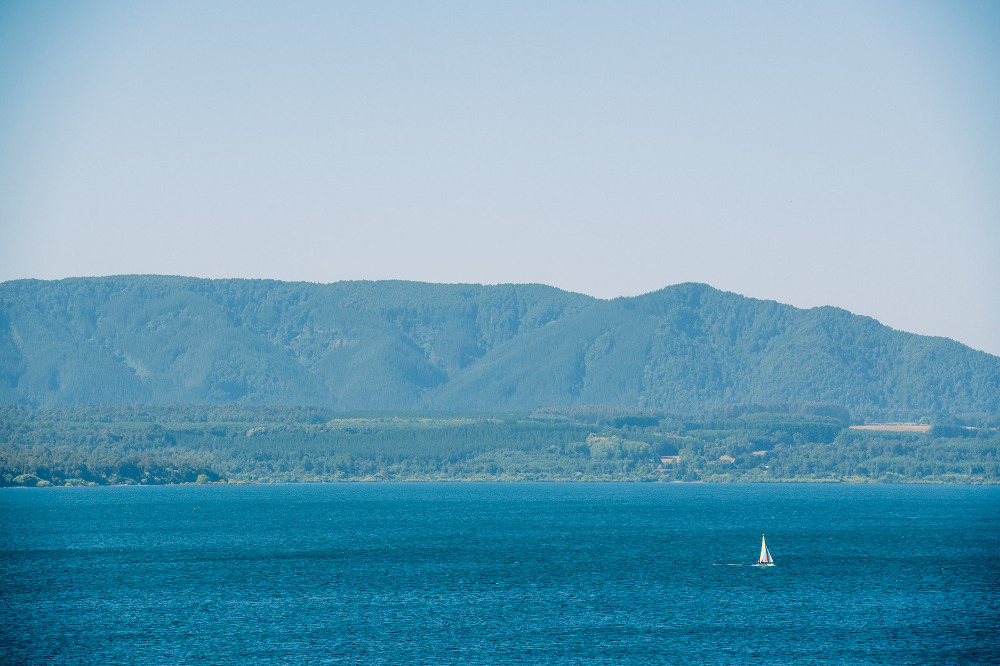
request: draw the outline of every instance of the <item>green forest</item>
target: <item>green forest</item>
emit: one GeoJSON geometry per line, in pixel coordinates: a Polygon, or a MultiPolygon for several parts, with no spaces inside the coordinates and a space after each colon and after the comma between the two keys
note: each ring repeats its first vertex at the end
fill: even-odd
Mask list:
{"type": "Polygon", "coordinates": [[[805,310],[728,293],[700,284],[680,284],[642,296],[604,300],[540,285],[447,285],[397,281],[323,284],[149,276],[120,276],[49,281],[23,280],[0,283],[0,486],[397,480],[509,480],[997,482],[1000,359],[949,340],[904,333],[830,306],[805,310]],[[854,423],[924,421],[927,432],[889,432],[853,429],[854,423]]]}
{"type": "Polygon", "coordinates": [[[721,291],[702,284],[680,284],[638,297],[602,300],[541,285],[447,285],[397,281],[320,284],[253,280],[217,280],[156,276],[121,276],[50,281],[22,280],[0,283],[0,404],[36,408],[95,405],[314,405],[339,411],[529,412],[550,405],[603,405],[702,414],[734,404],[775,404],[810,401],[841,404],[858,420],[911,420],[944,414],[971,420],[1000,413],[1000,359],[947,339],[909,334],[833,307],[802,309],[721,291]]]}
{"type": "Polygon", "coordinates": [[[933,424],[926,433],[869,431],[850,428],[846,409],[827,404],[803,403],[798,405],[729,407],[695,419],[651,410],[580,406],[504,414],[342,413],[316,407],[146,406],[0,408],[0,486],[60,486],[120,484],[328,482],[343,481],[698,481],[931,482],[1000,483],[1000,435],[994,423],[970,425],[952,418],[933,424]]]}

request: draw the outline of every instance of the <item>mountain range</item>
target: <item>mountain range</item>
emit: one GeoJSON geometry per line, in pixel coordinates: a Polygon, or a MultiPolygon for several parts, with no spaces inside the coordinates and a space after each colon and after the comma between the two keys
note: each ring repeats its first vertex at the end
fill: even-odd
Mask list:
{"type": "Polygon", "coordinates": [[[520,411],[549,406],[603,405],[692,414],[739,404],[827,403],[846,407],[855,419],[913,419],[925,416],[1000,413],[1000,358],[947,339],[905,333],[835,307],[804,309],[721,291],[702,284],[680,284],[640,296],[603,300],[542,285],[461,285],[390,281],[357,281],[326,284],[237,279],[221,280],[159,276],[118,276],[50,281],[19,280],[0,283],[0,403],[39,406],[138,404],[318,405],[343,410],[520,411]]]}

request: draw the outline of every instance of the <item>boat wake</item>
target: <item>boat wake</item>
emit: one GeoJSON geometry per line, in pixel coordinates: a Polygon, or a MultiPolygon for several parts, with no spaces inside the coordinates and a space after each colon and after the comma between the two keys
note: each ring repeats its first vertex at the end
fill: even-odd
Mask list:
{"type": "Polygon", "coordinates": [[[766,545],[763,534],[762,536],[761,552],[757,563],[752,564],[738,563],[713,563],[712,566],[727,566],[740,567],[744,566],[759,567],[769,567],[774,566],[773,559],[766,545]]]}

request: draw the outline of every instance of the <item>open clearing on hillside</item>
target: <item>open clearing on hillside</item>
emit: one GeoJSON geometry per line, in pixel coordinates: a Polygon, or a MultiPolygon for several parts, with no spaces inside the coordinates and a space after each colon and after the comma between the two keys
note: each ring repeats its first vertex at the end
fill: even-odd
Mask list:
{"type": "Polygon", "coordinates": [[[851,425],[850,429],[899,432],[916,432],[925,433],[929,431],[931,427],[929,424],[907,423],[885,423],[881,424],[851,425]]]}

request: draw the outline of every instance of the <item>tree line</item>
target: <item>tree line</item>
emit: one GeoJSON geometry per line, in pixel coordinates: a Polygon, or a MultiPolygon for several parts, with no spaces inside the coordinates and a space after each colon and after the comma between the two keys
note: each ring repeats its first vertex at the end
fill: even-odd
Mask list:
{"type": "Polygon", "coordinates": [[[492,414],[407,412],[391,413],[343,413],[320,407],[127,406],[36,408],[0,407],[0,486],[411,480],[835,481],[1000,483],[1000,435],[994,427],[973,427],[944,420],[922,434],[847,429],[844,414],[827,406],[808,404],[744,406],[694,418],[642,409],[623,410],[601,406],[541,409],[531,413],[492,414]]]}

